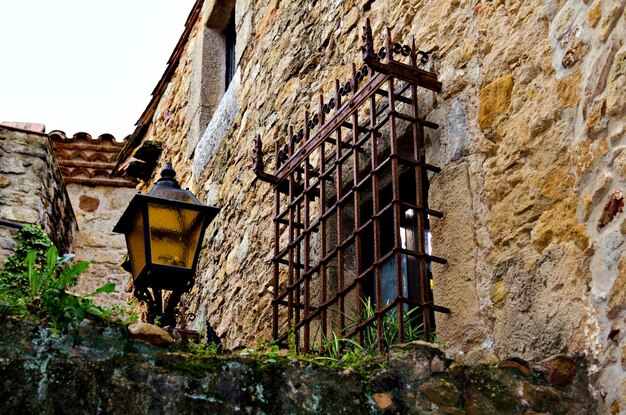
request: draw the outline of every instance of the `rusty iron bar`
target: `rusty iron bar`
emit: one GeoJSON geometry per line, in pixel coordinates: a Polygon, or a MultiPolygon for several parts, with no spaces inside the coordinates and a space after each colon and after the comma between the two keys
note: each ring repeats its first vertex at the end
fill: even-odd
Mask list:
{"type": "MultiPolygon", "coordinates": [[[[359,115],[357,109],[352,116],[352,127],[353,125],[352,135],[353,179],[353,186],[352,190],[353,194],[353,229],[355,253],[354,262],[354,267],[357,276],[362,272],[362,256],[361,252],[362,234],[356,230],[361,226],[361,199],[359,189],[356,185],[359,181],[360,164],[358,146],[359,140],[359,115]]],[[[357,284],[357,299],[364,298],[363,283],[357,284]]],[[[356,308],[359,318],[363,315],[364,309],[362,301],[358,300],[356,308]]],[[[352,68],[352,78],[354,85],[358,84],[356,67],[353,63],[352,68]]],[[[361,345],[364,341],[364,334],[362,331],[358,333],[358,340],[361,345]]],[[[356,87],[352,95],[353,99],[356,92],[356,87]]]]}
{"type": "MultiPolygon", "coordinates": [[[[320,227],[320,256],[325,257],[327,253],[327,249],[326,216],[326,204],[327,200],[326,195],[326,188],[325,181],[321,180],[320,183],[319,217],[320,227]]],[[[327,300],[328,280],[327,282],[328,270],[325,262],[321,262],[319,272],[320,272],[321,286],[321,304],[325,304],[327,300]]],[[[327,338],[328,334],[327,325],[328,324],[326,307],[321,308],[320,322],[322,338],[327,338]]],[[[319,148],[319,166],[321,172],[325,171],[326,147],[325,141],[321,141],[319,148]]],[[[324,346],[321,343],[320,349],[324,346]]]]}
{"type": "MultiPolygon", "coordinates": [[[[277,301],[279,294],[279,287],[280,265],[277,259],[277,257],[280,251],[280,223],[274,219],[274,249],[273,272],[273,286],[272,317],[272,337],[277,340],[279,333],[279,305],[277,301]]],[[[280,202],[281,192],[279,186],[275,186],[274,213],[275,219],[280,213],[280,202]]],[[[278,164],[279,160],[278,141],[275,144],[275,163],[278,164]]]]}
{"type": "MultiPolygon", "coordinates": [[[[310,283],[311,275],[308,274],[310,266],[310,240],[311,232],[309,231],[310,217],[310,192],[304,191],[304,233],[303,249],[304,263],[303,273],[304,279],[304,317],[306,318],[310,313],[310,283]]],[[[304,326],[303,343],[303,351],[305,354],[310,352],[310,324],[308,320],[304,326]]],[[[304,162],[304,188],[308,190],[310,179],[310,164],[308,158],[304,162]]],[[[308,125],[309,114],[305,111],[305,140],[308,140],[310,131],[308,125]]]]}
{"type": "MultiPolygon", "coordinates": [[[[294,271],[296,267],[293,244],[295,236],[295,228],[294,224],[296,221],[295,215],[296,213],[293,205],[295,196],[297,183],[295,179],[295,173],[293,170],[289,175],[288,180],[289,192],[288,197],[289,201],[288,236],[289,243],[288,256],[288,285],[292,286],[294,279],[294,271]]],[[[294,290],[290,289],[288,292],[288,316],[287,323],[289,327],[293,326],[295,317],[294,314],[294,290]]],[[[289,157],[293,156],[294,148],[293,127],[289,126],[289,137],[288,155],[289,157]]]]}
{"type": "MultiPolygon", "coordinates": [[[[376,173],[379,166],[378,153],[378,142],[377,138],[374,134],[370,134],[371,158],[371,173],[367,176],[371,176],[372,198],[372,223],[373,235],[380,235],[380,230],[381,226],[379,212],[380,212],[379,195],[379,177],[376,173]]],[[[374,294],[375,298],[382,298],[382,274],[381,267],[373,266],[374,278],[374,294]]],[[[375,318],[377,326],[377,347],[380,351],[384,347],[383,340],[384,335],[383,330],[383,317],[376,309],[375,318]]],[[[372,94],[370,101],[370,123],[372,131],[377,124],[376,96],[372,94]]],[[[381,250],[379,238],[373,237],[373,263],[379,262],[381,257],[381,250]]]]}
{"type": "MultiPolygon", "coordinates": [[[[425,234],[427,218],[425,210],[427,198],[427,189],[423,188],[424,181],[427,181],[427,173],[419,163],[425,163],[424,129],[422,124],[413,122],[412,125],[412,130],[414,153],[414,159],[418,164],[415,169],[416,199],[416,206],[421,210],[415,211],[417,222],[417,229],[422,231],[416,232],[417,251],[421,253],[426,253],[426,234],[425,234]]],[[[428,294],[430,287],[430,279],[428,273],[428,266],[425,258],[421,257],[416,261],[418,262],[419,292],[417,296],[413,294],[412,298],[416,297],[420,303],[424,303],[428,301],[428,294]]],[[[431,336],[431,329],[430,310],[422,310],[422,321],[425,339],[430,342],[431,336]]],[[[418,92],[416,86],[412,84],[411,89],[412,109],[414,119],[419,119],[419,105],[417,97],[418,92]]],[[[413,51],[415,48],[415,41],[413,36],[411,40],[413,51]]],[[[415,61],[416,57],[412,55],[411,60],[415,61]]]]}
{"type": "MultiPolygon", "coordinates": [[[[335,137],[336,141],[335,148],[336,165],[335,169],[336,201],[339,201],[342,196],[343,171],[342,140],[341,128],[335,129],[335,137]]],[[[343,235],[343,216],[344,209],[342,203],[336,203],[335,229],[337,241],[337,245],[341,246],[343,235]]],[[[340,249],[336,251],[337,257],[337,292],[342,292],[344,287],[344,276],[343,272],[344,264],[344,251],[340,249]]],[[[338,320],[337,322],[339,327],[338,334],[343,335],[345,324],[345,317],[344,296],[338,296],[338,320]]],[[[337,79],[335,85],[335,98],[339,106],[341,106],[342,93],[340,83],[337,79]]]]}

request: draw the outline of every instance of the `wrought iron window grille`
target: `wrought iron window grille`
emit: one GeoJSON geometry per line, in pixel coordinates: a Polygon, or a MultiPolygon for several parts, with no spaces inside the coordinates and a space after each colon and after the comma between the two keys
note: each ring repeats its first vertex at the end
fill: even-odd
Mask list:
{"type": "Polygon", "coordinates": [[[434,256],[429,252],[429,217],[441,218],[443,214],[428,208],[428,172],[437,173],[440,169],[426,162],[425,128],[435,129],[439,126],[419,117],[418,88],[441,92],[441,85],[435,74],[418,67],[428,62],[430,53],[417,50],[413,37],[409,45],[394,44],[388,28],[385,46],[375,52],[370,23],[367,19],[364,29],[362,53],[364,64],[359,70],[353,63],[351,79],[345,82],[335,81],[335,94],[327,101],[320,95],[318,111],[312,115],[307,111],[304,115],[304,125],[296,132],[290,127],[287,141],[284,145],[275,144],[275,173],[266,172],[260,135],[255,138],[253,168],[258,178],[272,184],[275,190],[272,318],[274,339],[284,345],[291,334],[295,335],[296,345],[302,352],[321,351],[332,332],[343,338],[354,338],[362,344],[374,340],[379,351],[385,351],[389,339],[385,339],[388,321],[394,321],[397,342],[405,342],[407,329],[421,330],[423,339],[430,341],[434,332],[434,312],[450,313],[449,309],[434,304],[431,288],[430,262],[446,263],[445,259],[434,256]],[[407,317],[410,310],[417,311],[420,321],[407,317]]]}

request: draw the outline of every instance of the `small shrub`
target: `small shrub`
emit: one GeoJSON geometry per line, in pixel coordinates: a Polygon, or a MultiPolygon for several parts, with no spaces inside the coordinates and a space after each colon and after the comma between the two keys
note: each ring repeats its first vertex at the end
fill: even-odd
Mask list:
{"type": "Polygon", "coordinates": [[[6,287],[19,290],[25,293],[27,286],[27,280],[22,277],[28,269],[26,262],[27,253],[34,251],[36,260],[35,267],[41,269],[44,265],[43,263],[46,257],[46,253],[53,243],[40,226],[32,225],[25,225],[23,228],[16,232],[14,236],[18,243],[14,254],[5,260],[4,268],[0,270],[0,285],[6,287]]]}
{"type": "Polygon", "coordinates": [[[5,267],[0,274],[0,301],[15,312],[33,315],[48,322],[54,335],[59,335],[67,330],[68,325],[75,327],[88,316],[102,317],[108,315],[108,311],[93,303],[90,297],[99,294],[112,292],[116,286],[110,282],[86,295],[76,295],[66,292],[67,289],[75,286],[78,280],[78,276],[87,270],[89,262],[70,263],[74,255],[67,254],[60,257],[56,248],[41,229],[29,224],[17,234],[18,246],[16,253],[5,261],[5,267]]]}

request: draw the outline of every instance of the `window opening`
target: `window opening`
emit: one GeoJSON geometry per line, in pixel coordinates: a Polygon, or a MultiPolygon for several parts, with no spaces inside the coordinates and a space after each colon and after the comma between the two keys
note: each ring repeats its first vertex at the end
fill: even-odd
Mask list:
{"type": "Polygon", "coordinates": [[[384,351],[391,342],[404,342],[411,331],[420,330],[424,340],[431,340],[434,327],[434,312],[450,313],[449,309],[435,305],[433,300],[431,262],[446,263],[445,259],[431,255],[429,244],[429,218],[444,215],[427,207],[428,175],[439,172],[438,168],[426,162],[424,142],[425,130],[439,127],[420,117],[418,105],[418,87],[440,92],[441,86],[435,74],[418,67],[428,61],[429,53],[417,50],[413,39],[410,46],[393,43],[388,28],[385,46],[375,53],[370,25],[365,21],[363,56],[365,63],[358,71],[353,64],[351,79],[345,82],[335,81],[335,92],[328,100],[321,96],[317,110],[313,115],[305,110],[303,127],[296,132],[289,126],[287,143],[274,147],[275,173],[266,172],[260,136],[255,141],[253,164],[257,177],[274,185],[275,193],[274,217],[273,298],[272,304],[273,338],[284,345],[291,334],[295,335],[297,345],[303,352],[322,351],[325,341],[334,333],[384,351]]]}
{"type": "Polygon", "coordinates": [[[236,55],[235,50],[236,42],[235,19],[235,8],[234,5],[230,16],[229,21],[224,31],[225,39],[225,91],[227,90],[234,76],[236,68],[236,55]]]}

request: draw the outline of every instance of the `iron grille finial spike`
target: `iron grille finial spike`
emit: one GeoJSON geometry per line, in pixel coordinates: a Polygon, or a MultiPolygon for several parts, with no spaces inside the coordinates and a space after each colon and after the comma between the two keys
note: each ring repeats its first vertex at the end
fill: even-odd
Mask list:
{"type": "Polygon", "coordinates": [[[352,86],[352,96],[353,98],[356,93],[358,88],[356,73],[357,75],[356,66],[353,62],[352,64],[351,80],[352,86]]]}
{"type": "Polygon", "coordinates": [[[410,61],[411,65],[416,66],[417,66],[417,52],[416,47],[415,36],[411,34],[410,39],[410,61]]]}
{"type": "Polygon", "coordinates": [[[369,18],[367,18],[365,22],[365,26],[363,28],[363,34],[362,38],[363,44],[362,48],[363,60],[366,61],[369,59],[375,59],[376,54],[374,50],[372,31],[369,18]]]}
{"type": "Polygon", "coordinates": [[[264,171],[264,167],[262,147],[262,142],[260,134],[256,134],[254,146],[253,151],[253,167],[254,171],[264,171]]]}
{"type": "Polygon", "coordinates": [[[388,27],[386,27],[386,53],[387,63],[389,63],[393,61],[393,49],[392,40],[391,29],[388,27]]]}

